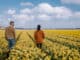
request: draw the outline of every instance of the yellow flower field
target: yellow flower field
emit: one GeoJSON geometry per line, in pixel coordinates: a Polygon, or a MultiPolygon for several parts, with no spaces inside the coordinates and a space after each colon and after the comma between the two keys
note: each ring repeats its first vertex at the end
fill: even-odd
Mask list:
{"type": "MultiPolygon", "coordinates": [[[[11,50],[8,58],[5,59],[8,60],[80,60],[80,30],[44,30],[45,36],[46,36],[43,43],[43,48],[41,49],[37,48],[35,44],[34,35],[34,30],[16,30],[16,43],[12,50],[11,50]]],[[[3,53],[8,51],[8,43],[5,39],[5,32],[4,30],[0,30],[0,56],[4,54],[3,53]]]]}

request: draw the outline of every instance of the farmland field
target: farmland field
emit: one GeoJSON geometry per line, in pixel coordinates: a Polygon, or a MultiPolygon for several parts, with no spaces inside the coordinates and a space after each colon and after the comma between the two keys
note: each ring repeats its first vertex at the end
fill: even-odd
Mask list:
{"type": "MultiPolygon", "coordinates": [[[[45,38],[43,44],[43,48],[41,49],[37,48],[35,44],[34,35],[34,30],[16,30],[16,43],[12,50],[10,51],[8,59],[7,57],[6,60],[80,60],[80,30],[44,30],[45,36],[45,38]]],[[[0,59],[1,60],[1,59],[4,55],[3,53],[7,52],[8,50],[8,43],[5,39],[5,33],[4,35],[5,31],[4,30],[0,30],[0,59]]]]}

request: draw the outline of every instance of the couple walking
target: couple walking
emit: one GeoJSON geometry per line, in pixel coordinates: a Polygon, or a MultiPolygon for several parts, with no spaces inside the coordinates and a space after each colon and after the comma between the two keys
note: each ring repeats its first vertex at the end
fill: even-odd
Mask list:
{"type": "MultiPolygon", "coordinates": [[[[12,49],[13,45],[14,46],[16,42],[16,38],[15,35],[17,34],[15,34],[14,21],[10,21],[10,26],[8,26],[5,30],[5,37],[8,42],[9,48],[9,50],[12,49]]],[[[42,48],[42,44],[45,37],[44,33],[41,29],[41,26],[39,25],[38,24],[37,29],[34,34],[35,41],[36,45],[38,48],[42,48]]]]}

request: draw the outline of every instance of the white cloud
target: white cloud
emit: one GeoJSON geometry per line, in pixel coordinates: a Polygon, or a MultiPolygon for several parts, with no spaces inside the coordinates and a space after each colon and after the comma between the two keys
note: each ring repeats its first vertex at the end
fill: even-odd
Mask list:
{"type": "Polygon", "coordinates": [[[69,4],[80,4],[80,0],[61,0],[62,3],[69,4]]]}
{"type": "Polygon", "coordinates": [[[25,14],[31,14],[32,13],[31,9],[27,8],[20,10],[20,13],[25,14]]]}
{"type": "Polygon", "coordinates": [[[14,19],[16,27],[23,28],[27,27],[26,24],[27,23],[34,20],[34,16],[33,15],[21,14],[16,14],[14,15],[13,15],[11,19],[14,19]]]}
{"type": "Polygon", "coordinates": [[[5,15],[0,15],[0,23],[2,27],[4,27],[8,26],[9,19],[8,21],[7,18],[5,15]]]}
{"type": "Polygon", "coordinates": [[[69,9],[68,8],[62,6],[61,7],[54,7],[47,3],[42,3],[30,9],[30,8],[24,8],[24,9],[22,9],[19,11],[19,14],[15,13],[16,11],[15,10],[8,10],[8,14],[13,14],[14,18],[18,20],[35,20],[38,19],[38,20],[45,20],[46,21],[46,20],[52,20],[56,18],[56,19],[65,19],[68,18],[72,16],[72,11],[69,9]],[[15,14],[14,13],[15,13],[15,14]]]}
{"type": "Polygon", "coordinates": [[[25,22],[34,21],[33,25],[34,23],[41,23],[41,20],[44,24],[44,22],[51,21],[52,23],[52,20],[56,19],[60,19],[60,20],[64,19],[69,18],[72,14],[71,10],[65,7],[54,7],[47,3],[42,3],[36,6],[31,9],[30,8],[26,8],[19,10],[19,14],[15,13],[17,14],[12,15],[12,19],[15,19],[18,25],[21,26],[23,26],[27,23],[25,22]],[[35,22],[35,21],[36,21],[37,22],[35,22]]]}
{"type": "Polygon", "coordinates": [[[76,20],[80,20],[80,11],[78,12],[74,12],[73,17],[72,15],[72,19],[76,20]]]}
{"type": "MultiPolygon", "coordinates": [[[[55,18],[70,18],[68,17],[72,16],[72,11],[71,10],[67,8],[62,6],[60,7],[54,7],[49,4],[45,3],[42,3],[40,4],[36,7],[33,9],[35,15],[36,14],[40,14],[38,15],[42,14],[41,15],[45,14],[49,16],[51,16],[55,18]]],[[[45,18],[45,20],[46,20],[46,19],[45,18]]]]}
{"type": "Polygon", "coordinates": [[[44,14],[41,15],[41,14],[37,16],[38,20],[43,20],[43,21],[47,20],[51,20],[51,16],[44,14]]]}
{"type": "Polygon", "coordinates": [[[54,13],[53,17],[54,16],[57,18],[65,18],[65,19],[70,17],[71,15],[72,17],[72,11],[69,9],[65,7],[54,7],[53,11],[54,11],[53,15],[54,13]]]}
{"type": "Polygon", "coordinates": [[[10,9],[6,12],[11,15],[12,15],[16,13],[16,10],[12,9],[10,9]]]}
{"type": "Polygon", "coordinates": [[[80,12],[75,12],[75,16],[78,17],[80,17],[80,12]]]}
{"type": "MultiPolygon", "coordinates": [[[[18,15],[19,17],[18,17],[18,20],[20,18],[20,19],[25,19],[26,20],[26,18],[30,18],[31,17],[32,18],[33,15],[36,21],[37,18],[38,20],[45,20],[46,21],[46,20],[53,20],[55,17],[57,19],[61,18],[61,19],[65,19],[68,18],[72,16],[72,11],[70,9],[67,8],[62,6],[61,7],[53,7],[53,6],[51,6],[50,4],[47,3],[42,3],[36,6],[34,8],[31,9],[30,8],[25,8],[20,10],[20,15],[18,15]],[[28,15],[26,16],[26,15],[28,15]],[[28,16],[28,17],[27,17],[28,16]]],[[[29,19],[28,20],[29,20],[29,19]]]]}
{"type": "MultiPolygon", "coordinates": [[[[21,27],[28,27],[32,25],[34,25],[32,27],[35,25],[39,24],[39,23],[45,27],[46,25],[49,29],[49,27],[53,27],[53,23],[54,25],[54,27],[75,27],[75,26],[78,21],[70,20],[70,18],[79,18],[80,20],[79,15],[80,17],[80,12],[74,12],[68,8],[64,6],[57,6],[55,7],[47,3],[41,3],[36,6],[31,8],[29,8],[27,7],[23,9],[18,10],[18,14],[16,11],[17,10],[10,9],[9,8],[8,13],[7,17],[10,13],[10,16],[6,18],[9,18],[9,21],[11,19],[15,21],[16,22],[16,26],[21,27]]],[[[77,26],[79,27],[80,24],[78,22],[77,26]]],[[[5,19],[4,20],[5,22],[5,19]]]]}
{"type": "Polygon", "coordinates": [[[34,4],[30,2],[21,2],[20,5],[23,6],[34,6],[34,4]]]}
{"type": "Polygon", "coordinates": [[[34,11],[41,14],[45,13],[46,14],[52,14],[53,12],[53,7],[47,3],[42,3],[40,4],[33,9],[34,11]]]}
{"type": "Polygon", "coordinates": [[[13,15],[13,18],[17,19],[15,20],[24,21],[33,20],[34,18],[34,16],[25,14],[15,14],[17,15],[13,15]]]}

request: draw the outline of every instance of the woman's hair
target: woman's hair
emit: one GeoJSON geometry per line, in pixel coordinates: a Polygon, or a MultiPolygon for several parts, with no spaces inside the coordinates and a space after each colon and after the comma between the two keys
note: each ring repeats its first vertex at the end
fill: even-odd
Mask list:
{"type": "Polygon", "coordinates": [[[37,30],[41,30],[41,26],[39,25],[37,25],[37,30]]]}
{"type": "Polygon", "coordinates": [[[10,24],[14,23],[14,21],[10,21],[10,24]]]}

